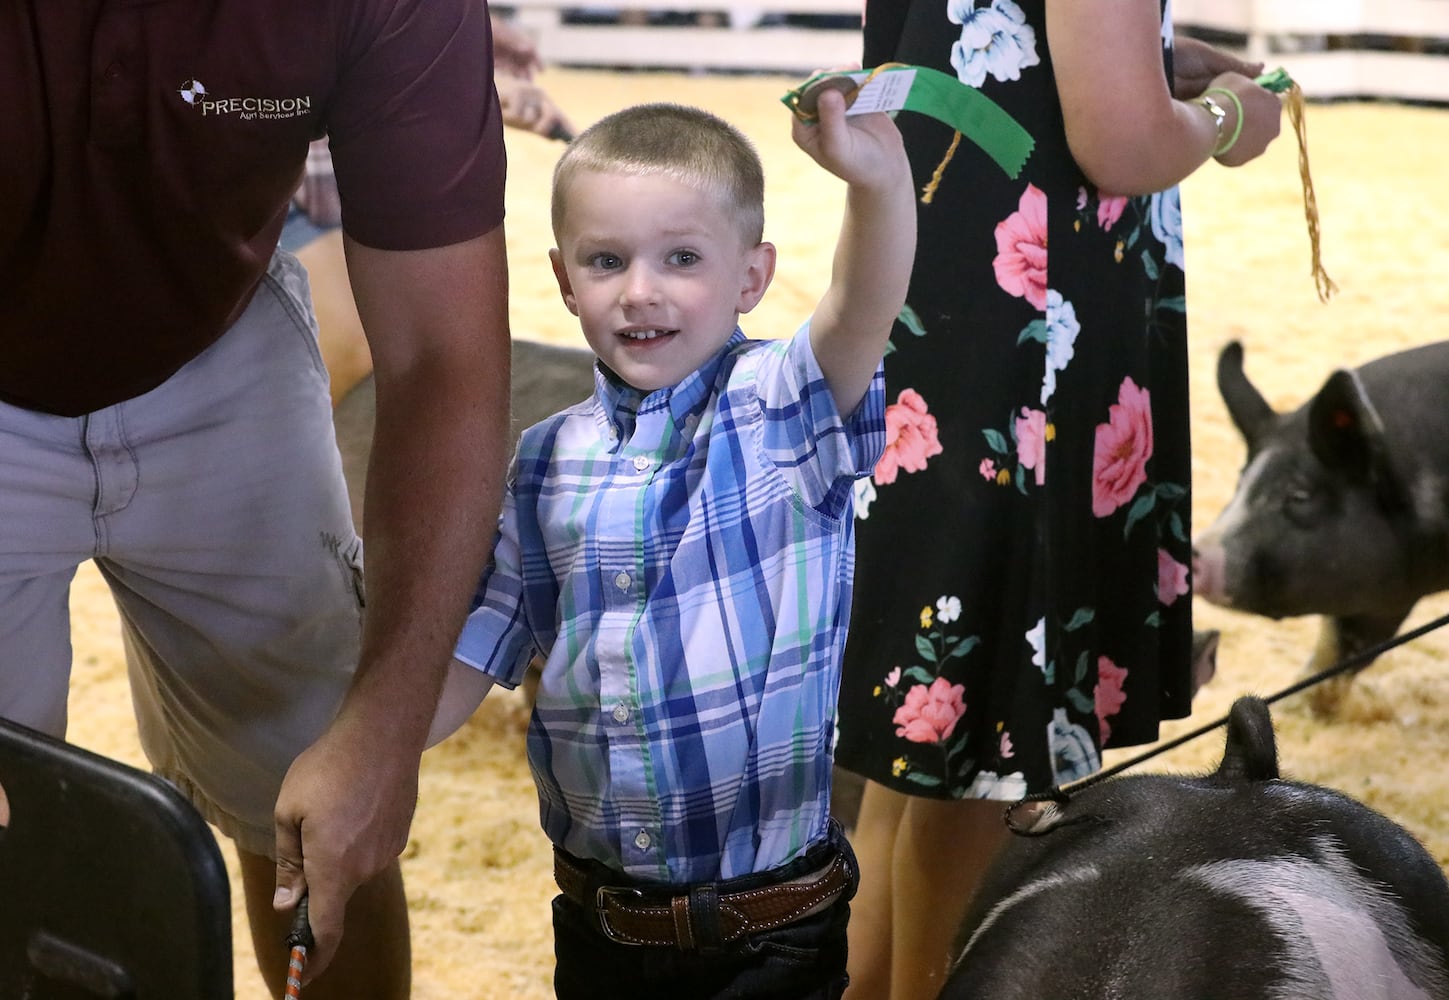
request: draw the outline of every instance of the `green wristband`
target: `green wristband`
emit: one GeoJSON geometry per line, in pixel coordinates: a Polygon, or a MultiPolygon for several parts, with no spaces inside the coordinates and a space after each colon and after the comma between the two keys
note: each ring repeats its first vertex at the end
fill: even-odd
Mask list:
{"type": "Polygon", "coordinates": [[[1225,95],[1232,103],[1236,112],[1236,121],[1231,134],[1225,143],[1214,149],[1212,155],[1215,157],[1223,155],[1232,149],[1239,138],[1243,127],[1244,113],[1240,98],[1232,91],[1226,88],[1214,87],[1204,91],[1202,96],[1217,94],[1225,95]]]}

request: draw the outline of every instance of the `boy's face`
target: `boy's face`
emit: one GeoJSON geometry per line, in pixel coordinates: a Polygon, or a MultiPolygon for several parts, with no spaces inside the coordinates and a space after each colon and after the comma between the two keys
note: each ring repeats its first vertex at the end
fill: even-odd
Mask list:
{"type": "Polygon", "coordinates": [[[549,253],[565,304],[579,319],[588,344],[612,372],[637,389],[648,393],[677,383],[703,365],[732,336],[739,315],[758,304],[772,277],[776,252],[771,244],[748,245],[720,197],[660,174],[628,175],[582,170],[568,185],[558,247],[549,253]]]}

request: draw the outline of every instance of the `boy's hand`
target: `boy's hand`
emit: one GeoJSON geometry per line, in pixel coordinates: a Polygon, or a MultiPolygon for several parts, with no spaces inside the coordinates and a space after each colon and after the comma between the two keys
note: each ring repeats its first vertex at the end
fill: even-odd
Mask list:
{"type": "Polygon", "coordinates": [[[792,137],[798,146],[828,171],[850,184],[870,188],[884,186],[898,182],[902,172],[909,176],[909,166],[899,131],[890,114],[879,112],[847,116],[845,98],[840,92],[826,88],[819,96],[816,122],[806,123],[795,117],[792,126],[792,137]]]}
{"type": "Polygon", "coordinates": [[[843,93],[827,86],[819,96],[811,124],[796,117],[791,127],[794,140],[814,161],[847,183],[844,214],[832,266],[830,284],[813,314],[810,329],[811,345],[838,410],[842,414],[852,414],[864,398],[883,355],[892,326],[904,303],[915,253],[916,211],[911,169],[900,132],[890,115],[881,111],[847,116],[843,93]]]}

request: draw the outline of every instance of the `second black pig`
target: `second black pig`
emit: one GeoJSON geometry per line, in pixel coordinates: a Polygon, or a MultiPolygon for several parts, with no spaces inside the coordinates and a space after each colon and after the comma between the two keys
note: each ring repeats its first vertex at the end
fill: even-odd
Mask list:
{"type": "MultiPolygon", "coordinates": [[[[1292,412],[1276,412],[1243,372],[1243,346],[1233,341],[1221,351],[1217,382],[1230,416],[1247,444],[1247,458],[1234,496],[1212,525],[1195,540],[1193,567],[1195,592],[1212,603],[1274,618],[1314,614],[1323,616],[1322,632],[1308,669],[1316,671],[1393,637],[1420,598],[1449,588],[1449,343],[1438,343],[1388,355],[1356,368],[1335,370],[1312,398],[1292,412]]],[[[1334,687],[1325,687],[1315,697],[1319,708],[1332,708],[1334,687]]]]}

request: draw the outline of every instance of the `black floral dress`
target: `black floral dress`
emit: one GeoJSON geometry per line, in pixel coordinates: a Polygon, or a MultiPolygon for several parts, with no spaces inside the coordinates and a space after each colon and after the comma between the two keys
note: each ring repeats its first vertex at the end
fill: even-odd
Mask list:
{"type": "MultiPolygon", "coordinates": [[[[1045,0],[883,0],[867,4],[865,66],[896,61],[942,69],[991,97],[1031,133],[1036,145],[1019,178],[1011,179],[966,138],[943,169],[931,203],[919,205],[919,241],[909,300],[886,355],[889,445],[873,475],[857,486],[857,580],[839,711],[838,765],[903,792],[934,797],[1014,799],[1099,770],[1101,748],[1153,741],[1161,719],[1186,716],[1191,698],[1190,473],[1184,276],[1178,191],[1125,199],[1094,188],[1069,155],[1045,34],[1045,0]]],[[[919,188],[928,185],[952,142],[952,128],[922,115],[899,116],[919,188]]],[[[1164,71],[1170,73],[1170,25],[1163,26],[1164,71]]]]}

